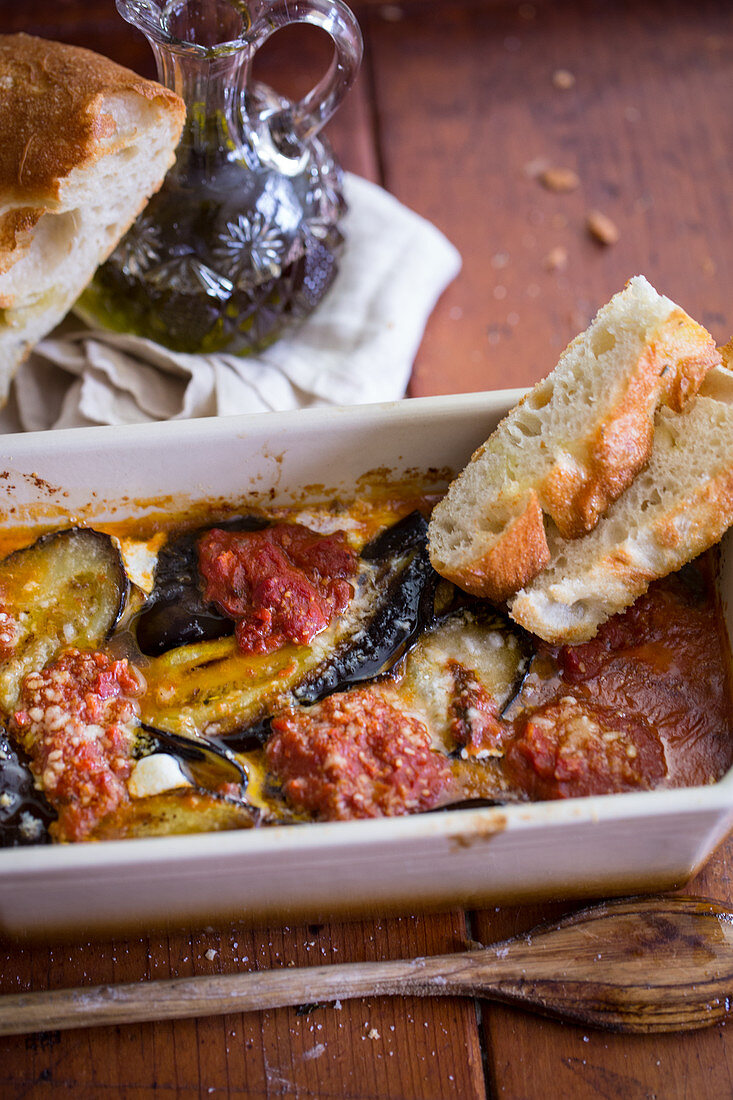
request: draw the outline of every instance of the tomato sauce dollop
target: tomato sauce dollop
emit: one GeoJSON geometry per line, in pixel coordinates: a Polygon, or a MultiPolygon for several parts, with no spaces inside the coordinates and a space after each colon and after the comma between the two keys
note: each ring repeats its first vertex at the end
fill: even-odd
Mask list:
{"type": "Polygon", "coordinates": [[[659,786],[674,787],[716,782],[733,763],[733,742],[730,731],[730,694],[727,641],[714,588],[713,558],[707,555],[679,572],[654,583],[631,607],[602,624],[592,641],[574,646],[540,646],[540,651],[553,672],[524,692],[525,711],[515,720],[513,738],[506,752],[505,768],[512,781],[531,798],[558,798],[659,786]]]}
{"type": "Polygon", "coordinates": [[[70,649],[42,670],[25,676],[17,710],[11,720],[11,729],[31,757],[31,769],[39,780],[50,804],[58,812],[58,819],[51,827],[52,836],[61,841],[79,841],[89,835],[100,820],[129,798],[126,783],[134,765],[132,750],[139,709],[137,699],[143,689],[142,683],[126,659],[114,660],[104,654],[70,649]]]}
{"type": "Polygon", "coordinates": [[[416,718],[402,713],[379,693],[367,687],[333,695],[311,707],[284,713],[272,720],[272,733],[265,750],[268,767],[281,784],[283,795],[293,808],[324,820],[343,820],[409,814],[432,808],[441,801],[452,780],[448,758],[431,750],[427,727],[416,718]]]}
{"type": "Polygon", "coordinates": [[[641,715],[627,716],[588,700],[581,700],[569,695],[540,707],[525,722],[520,736],[510,744],[505,757],[505,770],[516,786],[532,799],[551,799],[653,788],[666,774],[665,754],[658,736],[641,715]]]}
{"type": "Polygon", "coordinates": [[[321,535],[300,524],[279,523],[257,531],[226,531],[216,528],[209,531],[199,542],[199,571],[205,583],[203,598],[218,605],[224,614],[233,619],[238,646],[244,653],[269,653],[289,643],[307,644],[347,607],[353,591],[348,579],[357,571],[356,553],[348,545],[343,531],[321,535]]]}

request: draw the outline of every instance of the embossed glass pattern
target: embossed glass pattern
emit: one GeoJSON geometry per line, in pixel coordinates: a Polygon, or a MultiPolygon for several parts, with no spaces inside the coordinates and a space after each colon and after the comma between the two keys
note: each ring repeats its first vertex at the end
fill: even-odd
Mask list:
{"type": "Polygon", "coordinates": [[[339,224],[345,209],[341,171],[327,142],[318,134],[354,80],[361,58],[361,36],[352,12],[339,0],[262,0],[247,4],[234,0],[176,0],[164,5],[154,0],[116,0],[121,15],[145,33],[155,53],[160,81],[179,93],[187,105],[187,119],[174,166],[163,185],[81,297],[76,310],[89,322],[144,335],[178,351],[248,354],[270,345],[285,329],[309,314],[333,284],[344,239],[339,224]],[[326,75],[302,101],[290,102],[248,76],[255,51],[275,30],[291,22],[309,22],[324,28],[334,40],[334,58],[326,75]]]}

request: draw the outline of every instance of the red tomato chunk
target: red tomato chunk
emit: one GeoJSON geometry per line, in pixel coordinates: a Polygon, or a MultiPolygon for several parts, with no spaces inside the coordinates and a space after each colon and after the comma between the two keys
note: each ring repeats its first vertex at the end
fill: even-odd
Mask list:
{"type": "Polygon", "coordinates": [[[259,531],[234,533],[212,528],[199,542],[199,570],[205,582],[204,599],[218,604],[222,611],[236,622],[235,634],[240,650],[250,653],[269,653],[289,643],[307,644],[347,607],[353,591],[348,579],[356,572],[356,556],[341,531],[324,536],[298,524],[276,524],[259,531]]]}
{"type": "Polygon", "coordinates": [[[12,719],[12,729],[31,758],[31,767],[59,818],[51,828],[56,839],[66,841],[81,840],[90,833],[98,822],[128,798],[126,783],[134,763],[131,752],[133,734],[138,712],[137,696],[142,692],[142,684],[125,659],[114,660],[99,652],[81,652],[72,648],[40,672],[28,674],[24,681],[18,708],[12,719]]]}
{"type": "Polygon", "coordinates": [[[401,713],[380,695],[366,688],[331,696],[311,708],[286,713],[272,720],[272,735],[266,746],[267,763],[273,774],[281,781],[283,795],[297,811],[306,812],[324,820],[340,820],[409,814],[434,807],[451,784],[450,764],[445,757],[431,750],[429,733],[421,721],[401,713]]]}
{"type": "Polygon", "coordinates": [[[498,720],[498,707],[496,702],[471,671],[466,669],[458,661],[449,661],[447,668],[453,680],[454,689],[449,705],[449,727],[454,741],[463,751],[462,756],[501,756],[503,742],[509,730],[498,720]]]}
{"type": "Polygon", "coordinates": [[[608,708],[568,695],[539,708],[527,719],[520,737],[508,747],[505,764],[507,772],[532,799],[552,799],[650,788],[666,775],[665,752],[656,733],[641,716],[625,717],[608,708]]]}

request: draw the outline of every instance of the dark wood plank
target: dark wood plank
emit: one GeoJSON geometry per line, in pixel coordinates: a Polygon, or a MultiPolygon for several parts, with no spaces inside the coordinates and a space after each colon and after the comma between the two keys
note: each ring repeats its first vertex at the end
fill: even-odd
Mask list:
{"type": "MultiPolygon", "coordinates": [[[[548,1082],[552,1082],[553,1095],[575,1098],[598,1096],[608,1100],[647,1100],[655,1095],[670,1100],[685,1100],[693,1096],[728,1096],[733,1094],[733,1028],[729,1023],[692,1033],[643,1037],[611,1034],[530,1015],[509,1007],[486,1004],[483,1009],[483,1026],[487,1045],[490,1086],[493,1095],[542,1100],[548,1096],[548,1082]]],[[[578,904],[558,902],[551,906],[506,907],[498,911],[486,911],[476,915],[474,926],[478,938],[485,943],[526,931],[536,923],[578,908],[578,904]]],[[[733,859],[733,840],[729,840],[715,855],[704,870],[680,891],[733,903],[733,883],[730,870],[733,859]]]]}
{"type": "MultiPolygon", "coordinates": [[[[362,1100],[386,1097],[441,1100],[450,1095],[482,1100],[485,1092],[474,1005],[464,1000],[380,999],[326,1006],[202,1019],[52,1033],[0,1040],[0,1093],[7,1098],[58,1095],[140,1097],[213,1094],[258,1098],[282,1096],[362,1100]]],[[[367,960],[461,950],[466,936],[464,916],[455,914],[257,930],[238,924],[176,935],[69,945],[0,946],[0,992],[269,968],[367,960]]]]}
{"type": "Polygon", "coordinates": [[[387,188],[439,226],[461,251],[465,266],[436,309],[418,357],[410,391],[416,395],[530,384],[552,368],[561,349],[628,277],[641,271],[725,342],[733,329],[729,303],[731,215],[727,183],[733,167],[733,71],[728,63],[733,35],[733,7],[718,0],[599,3],[581,0],[577,3],[441,4],[437,27],[422,5],[404,5],[398,22],[378,8],[366,15],[373,62],[376,108],[387,188]],[[564,194],[546,190],[534,175],[538,163],[574,169],[580,180],[577,190],[564,194]],[[592,240],[585,227],[586,214],[597,207],[617,223],[621,239],[607,248],[592,240]],[[575,84],[569,89],[556,88],[553,77],[560,68],[573,74],[575,84]],[[548,270],[549,258],[559,248],[568,254],[565,270],[548,270]]]}

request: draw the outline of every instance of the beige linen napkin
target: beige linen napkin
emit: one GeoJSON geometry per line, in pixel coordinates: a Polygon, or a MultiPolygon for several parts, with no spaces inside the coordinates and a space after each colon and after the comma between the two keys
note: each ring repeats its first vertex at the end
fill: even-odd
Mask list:
{"type": "Polygon", "coordinates": [[[460,255],[438,230],[378,186],[347,173],[344,190],[349,207],[344,223],[346,243],[337,278],[327,297],[302,325],[258,356],[243,358],[222,354],[198,355],[175,353],[143,338],[86,329],[70,317],[62,328],[40,343],[16,376],[7,408],[0,415],[0,431],[26,431],[98,424],[116,424],[291,409],[316,405],[366,403],[402,398],[426,321],[440,294],[460,269],[460,255]]]}

